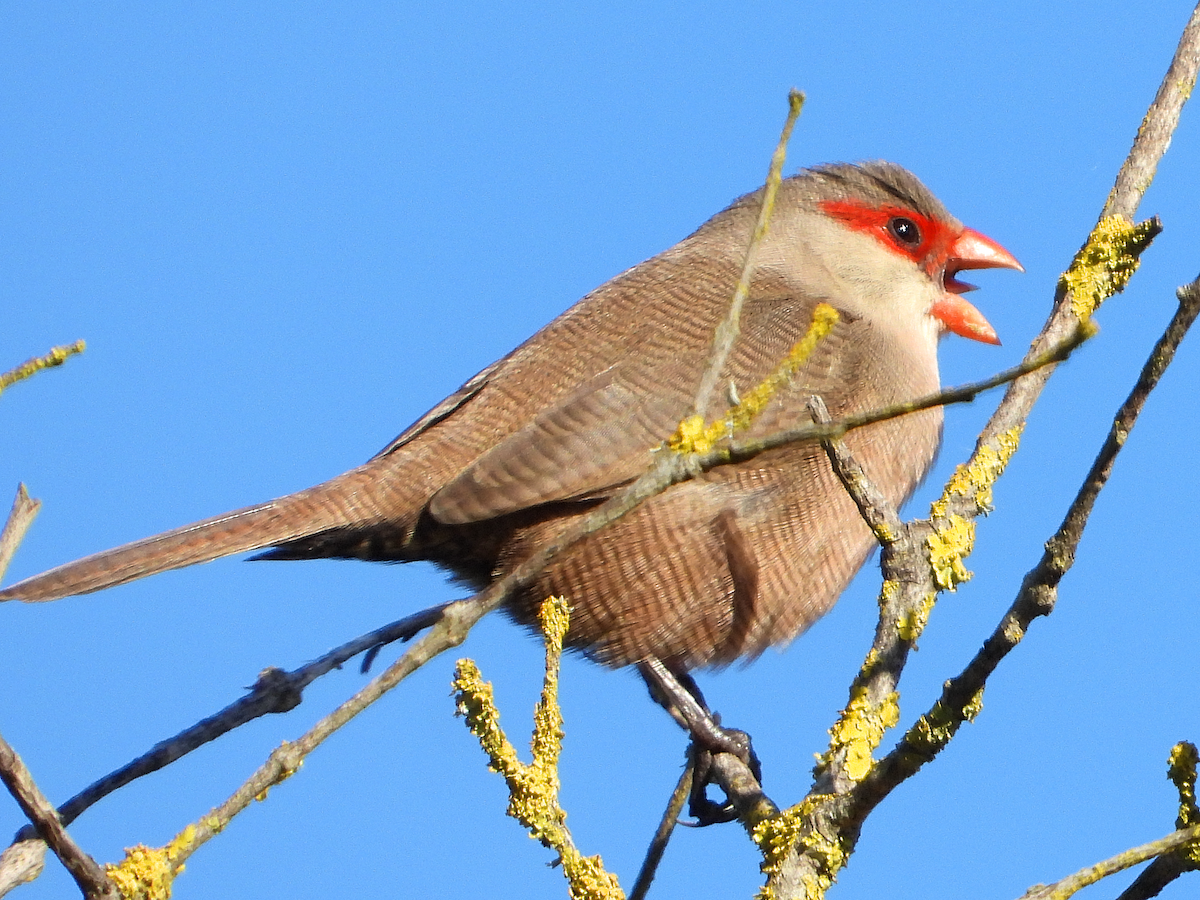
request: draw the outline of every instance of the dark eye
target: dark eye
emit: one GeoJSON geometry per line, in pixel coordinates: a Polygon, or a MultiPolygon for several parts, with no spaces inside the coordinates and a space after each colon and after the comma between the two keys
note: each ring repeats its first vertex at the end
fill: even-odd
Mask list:
{"type": "Polygon", "coordinates": [[[901,243],[910,246],[916,246],[921,243],[922,237],[918,225],[912,220],[906,217],[898,216],[889,220],[887,224],[888,231],[901,243]]]}

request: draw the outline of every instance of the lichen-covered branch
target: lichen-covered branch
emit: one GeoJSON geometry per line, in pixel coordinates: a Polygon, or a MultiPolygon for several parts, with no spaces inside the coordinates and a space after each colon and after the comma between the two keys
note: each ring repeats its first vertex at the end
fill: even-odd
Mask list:
{"type": "Polygon", "coordinates": [[[720,441],[730,438],[748,429],[769,404],[771,400],[780,389],[786,386],[811,355],[820,341],[827,337],[841,316],[830,304],[822,302],[816,305],[811,325],[803,338],[795,344],[788,354],[773,371],[716,421],[706,426],[702,415],[693,415],[683,420],[676,432],[667,442],[676,453],[707,453],[720,441]]]}
{"type": "Polygon", "coordinates": [[[876,771],[876,790],[885,790],[884,785],[897,783],[929,759],[979,707],[984,684],[1001,660],[1018,645],[1034,618],[1049,614],[1056,602],[1059,582],[1072,565],[1089,516],[1100,491],[1107,482],[1117,458],[1144,405],[1200,311],[1200,279],[1176,292],[1181,305],[1149,356],[1132,391],[1118,411],[1106,439],[1057,532],[1046,542],[1046,550],[1038,565],[1026,575],[1016,599],[964,672],[946,682],[936,706],[924,715],[876,771]],[[931,744],[929,730],[941,737],[931,744]]]}
{"type": "Polygon", "coordinates": [[[794,89],[789,92],[789,113],[770,164],[762,204],[747,250],[741,274],[725,318],[715,330],[712,347],[707,365],[698,385],[693,412],[701,416],[708,406],[726,362],[739,334],[741,309],[749,295],[750,284],[757,264],[758,251],[767,233],[782,175],[787,145],[804,103],[804,94],[794,89]]]}
{"type": "Polygon", "coordinates": [[[1112,875],[1147,861],[1176,851],[1200,839],[1200,825],[1174,832],[1162,838],[1128,850],[1078,872],[1051,885],[1036,885],[1021,896],[1020,900],[1066,900],[1085,887],[1092,885],[1112,875]]]}
{"type": "MultiPolygon", "coordinates": [[[[1179,812],[1175,823],[1178,830],[1200,824],[1200,809],[1197,805],[1196,791],[1197,767],[1200,756],[1195,745],[1190,742],[1180,742],[1173,747],[1169,759],[1168,776],[1177,789],[1179,796],[1179,812]]],[[[1194,847],[1189,849],[1193,864],[1200,865],[1200,847],[1194,847]]]]}
{"type": "Polygon", "coordinates": [[[1136,270],[1141,253],[1161,230],[1161,223],[1155,218],[1136,225],[1121,216],[1107,216],[1100,220],[1066,272],[1060,276],[1059,290],[1071,299],[1071,310],[1079,320],[1089,319],[1106,299],[1123,290],[1136,270]]]}
{"type": "MultiPolygon", "coordinates": [[[[1146,900],[1159,895],[1165,886],[1185,873],[1200,869],[1200,841],[1187,843],[1172,852],[1160,855],[1124,890],[1117,900],[1146,900]]],[[[1181,742],[1173,747],[1168,760],[1168,776],[1179,792],[1179,812],[1175,824],[1177,830],[1193,829],[1200,824],[1200,810],[1197,806],[1195,790],[1196,785],[1198,754],[1195,745],[1189,742],[1181,742]]]]}
{"type": "Polygon", "coordinates": [[[1176,820],[1176,831],[1158,840],[1126,851],[1048,886],[1038,885],[1030,889],[1020,900],[1066,900],[1078,891],[1111,875],[1151,859],[1155,860],[1120,896],[1117,900],[1146,900],[1157,895],[1168,883],[1186,872],[1200,869],[1200,810],[1197,806],[1195,791],[1199,755],[1195,746],[1189,742],[1181,742],[1173,747],[1169,757],[1168,776],[1179,792],[1179,814],[1176,820]]]}
{"type": "MultiPolygon", "coordinates": [[[[768,876],[762,897],[822,897],[853,848],[862,820],[892,789],[940,749],[962,723],[979,712],[985,678],[963,680],[911,728],[900,746],[876,765],[860,750],[869,747],[897,699],[891,689],[937,593],[969,577],[963,561],[973,544],[973,519],[990,507],[990,488],[1011,456],[1026,418],[1054,367],[1045,365],[1014,381],[980,437],[971,460],[959,470],[926,523],[911,523],[905,530],[909,544],[901,540],[884,546],[880,628],[834,734],[830,749],[818,766],[813,791],[803,802],[760,826],[759,845],[764,851],[768,876]],[[880,637],[892,651],[879,652],[880,637]],[[897,623],[892,637],[888,635],[890,621],[897,623]],[[908,623],[899,628],[897,614],[908,623]]],[[[1200,6],[1182,37],[1174,60],[1100,218],[1118,215],[1127,220],[1135,213],[1143,189],[1166,147],[1200,65],[1200,6]],[[1144,175],[1132,182],[1125,176],[1132,166],[1144,175]]],[[[1083,261],[1059,287],[1054,311],[1026,358],[1031,361],[1088,322],[1075,313],[1073,291],[1088,288],[1085,310],[1092,313],[1104,297],[1123,287],[1136,265],[1137,257],[1159,228],[1157,221],[1126,229],[1109,222],[1091,238],[1090,246],[1108,242],[1103,252],[1080,254],[1083,261]],[[1114,263],[1116,271],[1104,278],[1080,278],[1083,263],[1114,263]]],[[[1025,631],[1020,620],[1005,621],[998,632],[1015,643],[1025,631]]]]}
{"type": "Polygon", "coordinates": [[[71,344],[53,347],[49,352],[42,356],[32,358],[13,369],[0,374],[0,393],[17,382],[24,380],[45,369],[60,366],[71,356],[82,353],[86,348],[86,344],[82,339],[71,344]]]}
{"type": "Polygon", "coordinates": [[[520,822],[543,845],[557,853],[573,900],[625,900],[614,875],[605,870],[599,856],[584,857],[576,847],[565,824],[566,814],[558,802],[558,763],[563,735],[561,711],[557,699],[562,643],[570,616],[565,599],[551,597],[542,604],[540,617],[546,648],[544,686],[534,714],[534,728],[531,742],[532,762],[524,765],[500,726],[491,684],[484,681],[475,663],[468,659],[459,660],[453,684],[458,709],[489,759],[490,767],[504,777],[510,792],[507,814],[520,822]]]}

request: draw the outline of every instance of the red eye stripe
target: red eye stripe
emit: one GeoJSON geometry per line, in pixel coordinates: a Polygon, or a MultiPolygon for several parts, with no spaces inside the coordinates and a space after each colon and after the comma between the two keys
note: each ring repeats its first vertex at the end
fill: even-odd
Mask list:
{"type": "Polygon", "coordinates": [[[856,230],[868,233],[889,249],[910,259],[923,267],[931,276],[944,265],[955,237],[943,222],[912,210],[894,206],[873,207],[854,201],[838,201],[826,200],[818,204],[822,211],[856,230]],[[902,242],[889,230],[888,223],[897,216],[909,219],[917,225],[921,235],[920,243],[913,245],[902,242]]]}

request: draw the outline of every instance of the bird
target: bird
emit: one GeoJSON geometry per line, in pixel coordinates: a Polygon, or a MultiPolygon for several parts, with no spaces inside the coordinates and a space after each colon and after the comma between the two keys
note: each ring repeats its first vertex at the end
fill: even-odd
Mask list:
{"type": "MultiPolygon", "coordinates": [[[[955,278],[961,270],[1022,267],[999,243],[960,223],[911,172],[891,162],[817,164],[782,180],[741,316],[740,331],[707,408],[692,410],[716,327],[728,310],[766,188],[745,194],[669,249],[609,280],[427,412],[366,463],[317,486],[73,561],[0,590],[0,600],[42,601],[89,593],[168,570],[254,550],[267,559],[351,558],[391,562],[431,560],[477,591],[510,571],[647,470],[657,449],[685,416],[719,417],[735,397],[767,377],[809,329],[819,302],[834,307],[839,320],[744,434],[751,439],[811,420],[807,401],[818,394],[835,418],[916,398],[939,389],[937,345],[946,334],[999,344],[985,317],[962,296],[974,287],[955,278]]],[[[718,669],[787,644],[829,610],[868,556],[875,541],[817,443],[797,443],[709,470],[667,489],[610,526],[571,545],[505,606],[511,619],[533,629],[542,599],[563,595],[573,609],[566,645],[614,669],[660,659],[673,672],[718,669]]],[[[846,435],[847,446],[892,504],[901,505],[928,473],[941,442],[942,412],[934,408],[862,427],[846,435]]]]}

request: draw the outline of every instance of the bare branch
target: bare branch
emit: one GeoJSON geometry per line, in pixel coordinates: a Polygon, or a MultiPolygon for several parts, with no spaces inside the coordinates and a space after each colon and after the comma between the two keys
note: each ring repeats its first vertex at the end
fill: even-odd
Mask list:
{"type": "Polygon", "coordinates": [[[1197,5],[1182,34],[1174,56],[1138,132],[1130,152],[1117,177],[1100,218],[1117,215],[1132,221],[1145,192],[1153,181],[1159,161],[1168,148],[1186,102],[1195,86],[1200,63],[1200,5],[1197,5]]]}
{"type": "Polygon", "coordinates": [[[422,611],[365,634],[330,651],[318,659],[290,672],[272,667],[262,672],[246,696],[172,737],[157,744],[148,752],[95,782],[65,802],[58,810],[64,825],[69,825],[83,812],[104,797],[137,779],[165,767],[205,744],[263,715],[290,711],[300,704],[302,691],[317,678],[337,668],[356,655],[398,640],[408,640],[437,621],[445,605],[439,605],[422,611]]]}
{"type": "Polygon", "coordinates": [[[3,530],[0,534],[0,580],[2,580],[10,562],[41,507],[41,502],[30,497],[24,484],[19,484],[12,508],[3,530]]]}
{"type": "Polygon", "coordinates": [[[26,766],[12,747],[0,735],[0,778],[42,838],[56,854],[87,898],[108,898],[119,900],[119,896],[113,884],[99,865],[75,843],[59,820],[56,811],[37,786],[26,766]]]}
{"type": "MultiPolygon", "coordinates": [[[[896,509],[869,478],[841,440],[830,437],[822,440],[822,445],[834,471],[858,507],[861,515],[882,546],[892,543],[903,528],[903,523],[896,509]]],[[[823,399],[814,395],[808,403],[814,422],[820,425],[829,425],[832,421],[823,399]]]]}
{"type": "Polygon", "coordinates": [[[47,847],[44,841],[36,838],[11,844],[0,856],[0,897],[4,897],[13,889],[22,884],[31,882],[40,876],[44,868],[44,860],[47,847]]]}
{"type": "Polygon", "coordinates": [[[779,141],[771,161],[759,215],[748,246],[743,268],[726,317],[715,331],[708,365],[700,380],[692,414],[703,416],[710,402],[719,378],[739,333],[741,310],[749,293],[750,282],[757,264],[758,251],[767,233],[770,218],[773,213],[776,195],[781,182],[787,144],[804,103],[804,94],[794,89],[789,92],[789,112],[779,141]]]}
{"type": "Polygon", "coordinates": [[[1170,853],[1156,857],[1118,897],[1117,900],[1148,900],[1159,895],[1166,886],[1187,872],[1193,870],[1195,866],[1190,866],[1181,858],[1179,853],[1170,853]]]}
{"type": "Polygon", "coordinates": [[[690,752],[688,761],[673,792],[650,844],[628,900],[644,900],[649,890],[674,829],[691,792],[694,772],[694,764],[690,752]]]}

